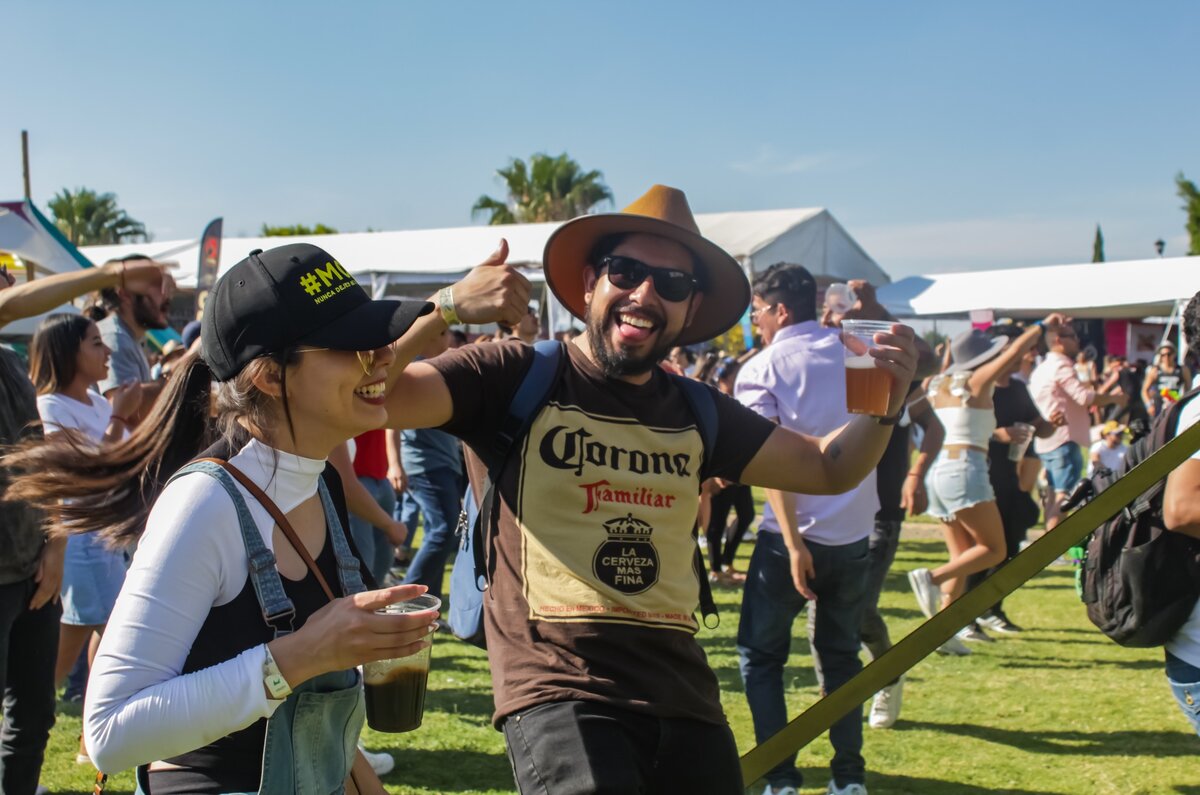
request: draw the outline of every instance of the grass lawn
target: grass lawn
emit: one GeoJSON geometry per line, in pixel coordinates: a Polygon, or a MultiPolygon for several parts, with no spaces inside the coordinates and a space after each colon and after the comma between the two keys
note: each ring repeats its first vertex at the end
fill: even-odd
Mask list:
{"type": "MultiPolygon", "coordinates": [[[[1074,593],[1070,568],[1053,566],[1016,593],[1006,605],[1011,618],[1029,630],[984,646],[974,644],[975,654],[966,658],[929,657],[910,673],[900,722],[892,730],[865,730],[870,793],[909,793],[925,795],[970,795],[974,793],[1200,793],[1200,743],[1178,711],[1165,684],[1160,650],[1126,650],[1111,643],[1091,627],[1074,593]]],[[[409,735],[366,734],[368,748],[395,753],[398,768],[384,780],[392,793],[508,793],[514,790],[501,735],[490,727],[491,697],[485,654],[471,647],[438,635],[424,727],[409,735]]],[[[724,690],[723,701],[742,752],[753,746],[753,734],[738,672],[735,639],[740,593],[720,589],[716,595],[722,617],[720,628],[699,635],[724,690]]],[[[908,524],[881,605],[895,640],[916,626],[921,618],[904,576],[908,569],[945,560],[945,549],[932,527],[908,524]]],[[[91,793],[91,775],[73,762],[80,725],[79,718],[62,715],[52,737],[42,781],[56,793],[91,793]]],[[[790,713],[797,714],[817,698],[806,642],[797,636],[787,686],[790,713]]],[[[824,736],[800,752],[799,763],[807,780],[803,793],[824,793],[831,750],[824,736]]],[[[111,779],[109,792],[131,792],[133,778],[127,772],[111,779]]],[[[743,570],[752,546],[746,543],[740,557],[743,570]]]]}

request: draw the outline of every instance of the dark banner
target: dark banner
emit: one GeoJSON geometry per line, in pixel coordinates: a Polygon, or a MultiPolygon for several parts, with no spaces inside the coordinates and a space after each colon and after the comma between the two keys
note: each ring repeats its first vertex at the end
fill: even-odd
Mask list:
{"type": "Polygon", "coordinates": [[[204,305],[204,300],[217,278],[219,266],[223,218],[216,218],[207,225],[201,238],[200,247],[197,286],[196,317],[200,318],[204,305]]]}

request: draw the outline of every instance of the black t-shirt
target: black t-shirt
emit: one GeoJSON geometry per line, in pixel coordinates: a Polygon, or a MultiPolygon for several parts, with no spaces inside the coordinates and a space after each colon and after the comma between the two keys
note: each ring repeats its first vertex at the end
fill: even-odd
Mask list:
{"type": "MultiPolygon", "coordinates": [[[[1011,379],[1007,387],[996,386],[993,397],[997,427],[1007,427],[1019,422],[1033,425],[1042,417],[1030,394],[1026,384],[1016,379],[1011,379]]],[[[1010,445],[993,439],[989,443],[989,474],[994,489],[998,494],[1019,491],[1017,468],[1016,463],[1009,459],[1010,445]]],[[[1032,441],[1026,452],[1026,456],[1034,456],[1032,441]]]]}
{"type": "Polygon", "coordinates": [[[901,505],[902,488],[909,469],[911,424],[896,425],[893,431],[889,443],[882,456],[876,470],[877,490],[880,508],[876,515],[876,521],[903,521],[906,515],[901,505]]]}
{"type": "MultiPolygon", "coordinates": [[[[501,500],[492,584],[485,600],[485,621],[496,706],[495,721],[540,703],[570,700],[599,702],[642,713],[723,723],[718,683],[694,637],[699,591],[693,535],[701,480],[716,476],[734,481],[777,426],[713,389],[719,425],[711,461],[707,459],[690,407],[675,381],[656,367],[646,385],[606,378],[575,344],[567,344],[562,375],[520,445],[512,451],[496,487],[501,500]]],[[[453,418],[442,429],[462,438],[470,450],[467,465],[476,489],[485,475],[479,456],[487,456],[513,393],[535,354],[531,347],[508,341],[463,347],[428,361],[444,377],[453,399],[453,418]]]]}
{"type": "MultiPolygon", "coordinates": [[[[0,586],[27,580],[34,574],[45,537],[41,524],[42,514],[25,503],[13,502],[0,502],[0,586]]],[[[0,448],[26,440],[40,438],[35,389],[20,358],[11,351],[0,347],[0,448]]],[[[0,494],[8,486],[9,474],[7,468],[0,468],[0,494]]]]}

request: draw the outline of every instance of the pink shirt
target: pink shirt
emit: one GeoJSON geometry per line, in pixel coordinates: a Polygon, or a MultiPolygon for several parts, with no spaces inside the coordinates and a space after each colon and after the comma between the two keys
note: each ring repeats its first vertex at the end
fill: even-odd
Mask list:
{"type": "Polygon", "coordinates": [[[1031,374],[1029,388],[1036,404],[1044,418],[1048,419],[1060,409],[1066,417],[1066,424],[1057,428],[1049,438],[1035,438],[1035,451],[1040,454],[1048,453],[1069,442],[1074,442],[1085,450],[1091,446],[1090,432],[1091,418],[1088,411],[1095,397],[1095,390],[1085,385],[1079,380],[1072,359],[1052,350],[1031,374]]]}

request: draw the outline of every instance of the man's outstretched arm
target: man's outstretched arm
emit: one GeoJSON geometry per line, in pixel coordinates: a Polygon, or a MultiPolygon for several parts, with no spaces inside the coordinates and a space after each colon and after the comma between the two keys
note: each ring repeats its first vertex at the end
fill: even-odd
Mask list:
{"type": "MultiPolygon", "coordinates": [[[[418,319],[403,336],[392,345],[395,361],[389,372],[386,405],[389,416],[387,427],[395,429],[437,427],[451,420],[453,406],[450,393],[443,377],[429,364],[413,361],[432,339],[448,327],[440,308],[435,308],[433,312],[418,319]]],[[[460,322],[467,324],[485,324],[495,322],[516,325],[527,311],[531,286],[527,279],[506,263],[508,244],[501,238],[500,244],[490,256],[460,281],[450,286],[454,309],[460,322]]],[[[429,299],[437,305],[439,296],[435,294],[429,299]]]]}
{"type": "MultiPolygon", "coordinates": [[[[812,437],[782,427],[776,428],[742,472],[740,482],[784,491],[812,494],[833,494],[845,492],[857,485],[876,467],[890,440],[893,426],[879,424],[873,417],[861,416],[821,438],[812,437]]],[[[870,353],[893,379],[888,412],[891,417],[898,414],[904,404],[918,359],[912,328],[896,324],[891,334],[878,334],[870,353]]]]}

